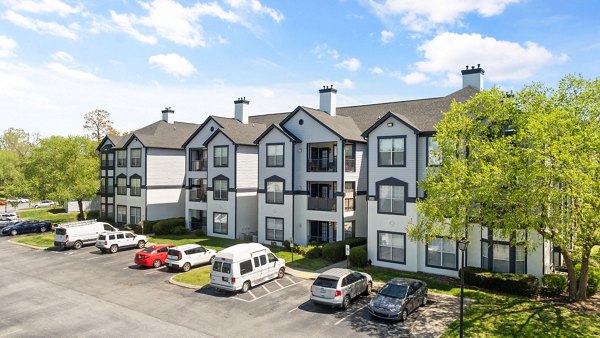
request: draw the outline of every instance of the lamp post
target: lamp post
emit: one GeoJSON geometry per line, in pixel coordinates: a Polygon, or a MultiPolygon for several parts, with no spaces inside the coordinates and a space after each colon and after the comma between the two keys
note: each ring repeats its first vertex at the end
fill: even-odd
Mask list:
{"type": "Polygon", "coordinates": [[[461,276],[461,280],[460,303],[460,338],[463,338],[463,316],[464,294],[464,276],[465,256],[465,252],[470,241],[463,237],[458,243],[459,248],[461,252],[461,268],[460,272],[461,276]]]}

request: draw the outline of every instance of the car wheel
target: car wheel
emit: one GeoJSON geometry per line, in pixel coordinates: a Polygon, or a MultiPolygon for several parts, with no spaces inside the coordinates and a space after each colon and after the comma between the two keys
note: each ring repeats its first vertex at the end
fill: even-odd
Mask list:
{"type": "Polygon", "coordinates": [[[422,304],[420,305],[425,306],[427,305],[427,296],[425,295],[422,300],[422,304]]]}
{"type": "Polygon", "coordinates": [[[188,263],[185,263],[182,268],[183,271],[186,272],[190,270],[191,269],[191,265],[188,261],[188,263]]]}
{"type": "Polygon", "coordinates": [[[367,285],[367,286],[364,292],[363,291],[363,295],[366,295],[367,296],[371,294],[372,290],[372,282],[368,282],[367,285]]]}
{"type": "Polygon", "coordinates": [[[346,295],[343,300],[342,305],[342,309],[347,310],[350,304],[350,302],[351,300],[349,295],[346,295]]]}
{"type": "Polygon", "coordinates": [[[46,232],[46,227],[41,227],[40,230],[41,234],[42,233],[46,232]]]}
{"type": "Polygon", "coordinates": [[[161,261],[158,259],[156,259],[153,263],[153,267],[155,268],[159,268],[161,265],[161,261]]]}
{"type": "Polygon", "coordinates": [[[277,277],[280,279],[282,279],[284,277],[285,273],[285,267],[284,269],[283,267],[279,269],[277,277]]]}
{"type": "Polygon", "coordinates": [[[77,250],[81,249],[83,245],[84,244],[80,241],[76,241],[73,246],[74,249],[77,250]]]}
{"type": "Polygon", "coordinates": [[[112,253],[116,253],[118,250],[118,246],[115,244],[114,244],[110,246],[110,252],[112,253]]]}
{"type": "Polygon", "coordinates": [[[10,234],[13,236],[16,236],[18,234],[17,230],[11,230],[10,234]]]}
{"type": "Polygon", "coordinates": [[[141,241],[138,241],[137,247],[140,249],[145,247],[145,242],[143,240],[139,240],[141,241]]]}
{"type": "Polygon", "coordinates": [[[243,284],[241,291],[243,293],[245,293],[249,291],[250,287],[250,283],[249,281],[245,281],[243,284]]]}
{"type": "Polygon", "coordinates": [[[209,261],[209,264],[212,265],[215,259],[215,256],[212,256],[209,261]]]}
{"type": "Polygon", "coordinates": [[[408,313],[407,309],[404,309],[401,314],[400,320],[401,322],[405,322],[407,318],[408,314],[408,313]]]}

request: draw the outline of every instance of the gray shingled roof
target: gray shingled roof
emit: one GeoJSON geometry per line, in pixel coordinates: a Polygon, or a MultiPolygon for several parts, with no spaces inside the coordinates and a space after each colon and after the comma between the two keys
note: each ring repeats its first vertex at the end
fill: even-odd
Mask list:
{"type": "Polygon", "coordinates": [[[254,140],[266,130],[269,125],[255,122],[254,118],[249,118],[249,123],[245,124],[234,118],[227,118],[216,116],[212,116],[215,120],[218,123],[222,126],[221,131],[231,139],[235,144],[250,145],[254,145],[254,140]]]}
{"type": "Polygon", "coordinates": [[[134,135],[146,148],[158,148],[181,149],[183,144],[199,126],[198,124],[179,122],[175,122],[171,124],[161,120],[128,134],[123,136],[116,145],[115,148],[122,148],[126,146],[134,135]]]}
{"type": "Polygon", "coordinates": [[[332,116],[325,112],[320,110],[315,109],[301,106],[303,107],[300,107],[314,118],[322,123],[343,138],[349,140],[364,142],[364,139],[361,135],[361,131],[355,122],[352,117],[342,115],[332,116]]]}

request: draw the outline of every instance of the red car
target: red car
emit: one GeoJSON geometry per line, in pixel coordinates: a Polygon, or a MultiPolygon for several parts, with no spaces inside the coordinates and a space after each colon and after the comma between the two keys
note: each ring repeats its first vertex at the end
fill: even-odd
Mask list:
{"type": "Polygon", "coordinates": [[[164,264],[168,253],[168,249],[175,246],[170,244],[158,244],[147,247],[140,251],[135,254],[134,262],[140,266],[153,267],[158,268],[164,264]]]}
{"type": "Polygon", "coordinates": [[[6,205],[6,202],[2,200],[0,200],[0,206],[6,205]]]}

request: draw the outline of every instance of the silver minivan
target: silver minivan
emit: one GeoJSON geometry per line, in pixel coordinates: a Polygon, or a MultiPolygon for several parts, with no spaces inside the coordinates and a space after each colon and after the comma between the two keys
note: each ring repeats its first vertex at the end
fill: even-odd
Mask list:
{"type": "Polygon", "coordinates": [[[368,295],[372,289],[372,278],[369,274],[341,268],[333,268],[321,273],[311,286],[311,300],[317,304],[328,305],[347,309],[352,299],[357,297],[362,294],[368,295]]]}

